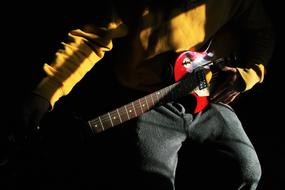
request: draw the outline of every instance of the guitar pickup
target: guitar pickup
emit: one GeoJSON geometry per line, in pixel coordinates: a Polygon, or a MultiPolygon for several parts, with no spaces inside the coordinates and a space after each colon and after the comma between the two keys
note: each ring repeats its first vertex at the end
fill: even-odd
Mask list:
{"type": "Polygon", "coordinates": [[[204,89],[208,87],[208,84],[206,78],[205,69],[201,67],[202,68],[197,68],[195,72],[196,78],[196,82],[197,80],[199,90],[200,90],[204,89]]]}

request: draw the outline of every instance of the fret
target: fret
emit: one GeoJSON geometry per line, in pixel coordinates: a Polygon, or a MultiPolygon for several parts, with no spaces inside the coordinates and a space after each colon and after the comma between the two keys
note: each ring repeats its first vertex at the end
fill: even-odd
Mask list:
{"type": "Polygon", "coordinates": [[[138,116],[144,113],[145,112],[142,108],[141,106],[142,106],[139,98],[138,101],[137,99],[134,103],[136,108],[136,111],[138,116]]]}
{"type": "Polygon", "coordinates": [[[127,113],[127,109],[126,111],[125,106],[121,106],[123,107],[118,108],[118,113],[119,111],[122,122],[124,122],[128,120],[129,120],[128,114],[127,113]]]}
{"type": "Polygon", "coordinates": [[[144,113],[144,111],[142,107],[141,100],[141,99],[136,100],[138,101],[139,105],[140,105],[141,113],[144,113]]]}
{"type": "Polygon", "coordinates": [[[105,129],[104,130],[108,129],[109,128],[113,127],[112,122],[110,119],[109,114],[105,114],[101,116],[100,116],[102,124],[103,125],[105,129]]]}
{"type": "Polygon", "coordinates": [[[88,121],[89,126],[90,126],[93,133],[98,133],[104,131],[105,129],[100,119],[100,117],[98,117],[92,120],[88,121]]]}
{"type": "Polygon", "coordinates": [[[138,116],[136,110],[136,108],[133,101],[132,104],[135,115],[136,118],[138,116]]]}
{"type": "Polygon", "coordinates": [[[165,92],[169,93],[173,88],[174,87],[170,86],[166,88],[167,91],[165,92]]]}
{"type": "Polygon", "coordinates": [[[100,123],[98,118],[95,118],[95,119],[88,121],[89,125],[95,128],[100,127],[101,129],[101,123],[100,123]]]}
{"type": "Polygon", "coordinates": [[[140,98],[142,99],[139,99],[140,104],[143,111],[144,112],[148,110],[148,109],[145,98],[140,98]]]}
{"type": "Polygon", "coordinates": [[[120,123],[122,123],[122,119],[118,110],[117,108],[116,110],[119,117],[120,123]]]}
{"type": "Polygon", "coordinates": [[[144,98],[141,98],[138,100],[141,108],[143,114],[147,109],[147,108],[144,98]]]}
{"type": "Polygon", "coordinates": [[[92,120],[89,120],[88,122],[88,126],[89,125],[91,129],[93,134],[97,133],[96,132],[96,130],[97,124],[92,125],[94,124],[92,124],[92,120]]]}
{"type": "Polygon", "coordinates": [[[128,117],[128,119],[130,119],[129,115],[128,110],[126,107],[126,104],[124,107],[128,117]]]}
{"type": "Polygon", "coordinates": [[[152,103],[152,105],[156,105],[155,104],[153,97],[153,94],[150,94],[151,99],[152,103]]]}
{"type": "Polygon", "coordinates": [[[120,115],[119,117],[117,110],[117,109],[110,112],[109,113],[111,120],[113,124],[113,126],[117,125],[122,123],[120,119],[120,115]]]}
{"type": "Polygon", "coordinates": [[[167,87],[163,89],[165,95],[167,95],[169,92],[169,87],[168,89],[167,87]]]}
{"type": "Polygon", "coordinates": [[[102,130],[104,131],[105,130],[100,116],[98,118],[101,125],[102,130]]]}
{"type": "Polygon", "coordinates": [[[154,94],[156,95],[158,102],[160,99],[161,92],[159,91],[154,94]]]}
{"type": "Polygon", "coordinates": [[[137,116],[141,115],[143,112],[142,111],[138,100],[132,102],[137,116]]]}
{"type": "Polygon", "coordinates": [[[147,96],[144,97],[147,108],[148,111],[149,109],[149,104],[148,106],[147,96]]]}
{"type": "Polygon", "coordinates": [[[128,104],[126,106],[128,113],[129,119],[136,117],[136,116],[132,103],[128,104]]]}
{"type": "Polygon", "coordinates": [[[112,126],[114,126],[110,113],[108,111],[108,115],[112,126]]]}
{"type": "Polygon", "coordinates": [[[165,88],[164,88],[160,90],[160,93],[161,91],[160,96],[163,97],[168,93],[165,92],[165,88]]]}
{"type": "Polygon", "coordinates": [[[153,103],[152,99],[150,95],[149,94],[146,98],[147,103],[148,105],[148,109],[150,109],[152,107],[153,103]]]}
{"type": "Polygon", "coordinates": [[[166,88],[164,88],[160,91],[161,93],[161,97],[163,97],[164,98],[167,94],[166,88]]]}
{"type": "Polygon", "coordinates": [[[164,88],[163,90],[165,95],[167,95],[169,93],[168,88],[164,88]]]}
{"type": "Polygon", "coordinates": [[[99,120],[98,116],[97,118],[96,118],[92,120],[88,121],[89,126],[90,126],[93,133],[98,133],[105,130],[104,129],[104,128],[99,120]]]}

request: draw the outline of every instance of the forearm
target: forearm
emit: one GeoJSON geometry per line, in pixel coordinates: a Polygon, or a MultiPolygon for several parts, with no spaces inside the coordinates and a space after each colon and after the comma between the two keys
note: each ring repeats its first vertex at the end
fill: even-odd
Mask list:
{"type": "Polygon", "coordinates": [[[112,48],[112,42],[110,38],[102,37],[93,33],[85,32],[81,30],[72,30],[68,35],[69,38],[67,43],[62,43],[63,47],[62,49],[58,50],[52,63],[48,64],[44,64],[43,68],[47,76],[42,80],[34,91],[37,94],[47,99],[53,108],[56,101],[61,97],[68,94],[71,90],[98,61],[103,58],[106,51],[110,51],[112,48]]]}

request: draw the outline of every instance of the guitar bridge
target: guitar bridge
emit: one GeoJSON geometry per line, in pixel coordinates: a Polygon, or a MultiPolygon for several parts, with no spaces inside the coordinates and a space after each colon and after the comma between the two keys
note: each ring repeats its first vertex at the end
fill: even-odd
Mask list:
{"type": "Polygon", "coordinates": [[[199,90],[200,90],[204,89],[208,87],[208,84],[206,78],[205,69],[202,67],[198,68],[195,71],[195,75],[197,80],[196,81],[198,82],[198,86],[199,90]]]}

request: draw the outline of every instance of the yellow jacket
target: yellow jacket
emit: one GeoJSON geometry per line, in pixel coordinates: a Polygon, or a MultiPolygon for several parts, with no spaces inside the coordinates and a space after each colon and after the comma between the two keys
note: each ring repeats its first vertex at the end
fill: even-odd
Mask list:
{"type": "Polygon", "coordinates": [[[122,84],[132,88],[140,89],[146,86],[152,86],[161,82],[157,74],[160,66],[158,66],[144,63],[156,56],[169,51],[179,52],[191,49],[196,49],[202,45],[211,38],[222,28],[230,23],[248,34],[246,40],[242,43],[246,45],[248,54],[246,61],[241,65],[237,67],[239,72],[246,83],[244,91],[251,89],[255,84],[263,81],[265,70],[265,65],[269,60],[273,49],[271,24],[258,0],[208,0],[200,3],[196,1],[179,4],[172,2],[164,6],[137,6],[138,3],[134,1],[132,5],[123,5],[116,2],[109,7],[108,16],[103,18],[99,16],[100,24],[91,23],[82,27],[73,30],[68,33],[68,40],[62,43],[62,48],[57,51],[52,62],[44,64],[43,68],[47,76],[41,81],[35,90],[36,93],[50,101],[52,107],[59,98],[68,94],[72,89],[97,62],[103,58],[105,53],[111,50],[116,43],[117,39],[123,41],[126,45],[117,59],[116,71],[119,80],[122,84]]]}

